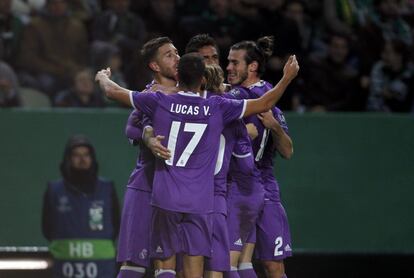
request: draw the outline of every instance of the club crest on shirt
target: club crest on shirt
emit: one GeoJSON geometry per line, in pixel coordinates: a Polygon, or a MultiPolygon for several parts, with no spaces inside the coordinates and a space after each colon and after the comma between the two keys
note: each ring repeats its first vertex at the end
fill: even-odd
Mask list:
{"type": "Polygon", "coordinates": [[[286,125],[286,120],[283,114],[281,113],[279,113],[278,116],[279,123],[282,125],[286,125]]]}
{"type": "Polygon", "coordinates": [[[142,249],[140,253],[139,254],[139,258],[142,259],[146,259],[148,255],[148,250],[146,249],[142,249]]]}
{"type": "Polygon", "coordinates": [[[103,210],[104,202],[102,201],[94,201],[91,205],[89,209],[89,225],[92,231],[99,231],[103,230],[103,218],[104,208],[103,210]]]}
{"type": "Polygon", "coordinates": [[[234,97],[234,98],[238,98],[240,94],[240,89],[238,88],[233,88],[227,93],[230,95],[234,97]]]}

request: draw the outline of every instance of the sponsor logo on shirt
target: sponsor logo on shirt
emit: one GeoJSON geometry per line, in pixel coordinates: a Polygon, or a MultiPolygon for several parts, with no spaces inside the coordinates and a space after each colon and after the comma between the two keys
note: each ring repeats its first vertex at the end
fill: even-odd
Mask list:
{"type": "Polygon", "coordinates": [[[156,249],[156,253],[163,253],[163,250],[159,245],[156,249]]]}
{"type": "Polygon", "coordinates": [[[240,238],[234,242],[234,245],[241,246],[243,245],[241,238],[240,238]]]}
{"type": "Polygon", "coordinates": [[[288,252],[292,251],[292,250],[289,244],[287,244],[284,249],[287,253],[288,252]]]}

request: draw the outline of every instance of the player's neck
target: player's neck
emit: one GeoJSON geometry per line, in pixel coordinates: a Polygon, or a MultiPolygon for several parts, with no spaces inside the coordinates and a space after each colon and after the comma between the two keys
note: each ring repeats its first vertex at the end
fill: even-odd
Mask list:
{"type": "Polygon", "coordinates": [[[180,91],[189,92],[195,93],[201,95],[202,91],[200,86],[191,88],[191,87],[179,85],[179,89],[180,91]]]}
{"type": "Polygon", "coordinates": [[[154,79],[156,83],[161,85],[165,87],[175,87],[177,82],[176,81],[176,80],[159,75],[155,75],[154,79]]]}
{"type": "Polygon", "coordinates": [[[258,76],[251,76],[249,77],[241,83],[241,86],[246,87],[248,87],[260,81],[260,77],[258,76]]]}

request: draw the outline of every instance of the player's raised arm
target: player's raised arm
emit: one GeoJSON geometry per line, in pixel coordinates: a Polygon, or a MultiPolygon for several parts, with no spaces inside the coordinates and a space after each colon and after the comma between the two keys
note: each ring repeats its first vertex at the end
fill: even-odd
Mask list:
{"type": "Polygon", "coordinates": [[[95,81],[99,82],[100,87],[107,97],[118,102],[132,107],[134,105],[132,105],[130,97],[131,91],[120,86],[116,83],[110,79],[111,73],[110,68],[99,70],[95,77],[95,81]]]}
{"type": "Polygon", "coordinates": [[[267,91],[264,95],[257,99],[251,99],[247,100],[246,107],[243,117],[264,112],[270,110],[281,97],[289,84],[296,76],[299,70],[299,65],[295,55],[291,55],[285,65],[283,71],[284,73],[282,78],[273,89],[267,91]]]}

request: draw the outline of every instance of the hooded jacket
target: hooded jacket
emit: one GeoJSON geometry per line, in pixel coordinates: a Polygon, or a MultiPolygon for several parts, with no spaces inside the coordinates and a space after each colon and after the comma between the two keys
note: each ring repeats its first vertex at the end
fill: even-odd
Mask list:
{"type": "MultiPolygon", "coordinates": [[[[60,164],[60,170],[63,179],[59,182],[63,182],[66,189],[76,196],[83,197],[94,193],[99,182],[98,173],[98,165],[95,150],[92,144],[86,136],[82,135],[73,135],[68,141],[65,148],[62,161],[60,164]],[[92,164],[89,170],[77,170],[71,167],[70,158],[73,149],[80,146],[85,146],[89,148],[92,159],[92,164]]],[[[51,240],[53,223],[51,223],[52,219],[51,214],[55,207],[53,207],[50,201],[50,189],[48,185],[43,197],[42,222],[42,230],[44,237],[50,241],[51,240]]],[[[114,187],[112,185],[112,190],[111,194],[112,200],[112,222],[116,237],[119,229],[120,221],[119,204],[117,195],[114,187]]]]}

